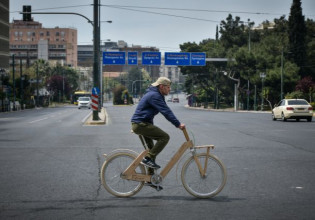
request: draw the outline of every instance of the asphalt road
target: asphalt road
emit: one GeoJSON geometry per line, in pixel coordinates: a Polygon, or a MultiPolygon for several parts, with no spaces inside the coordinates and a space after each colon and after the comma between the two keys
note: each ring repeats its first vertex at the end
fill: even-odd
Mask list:
{"type": "MultiPolygon", "coordinates": [[[[118,148],[127,148],[140,152],[142,148],[138,137],[130,132],[130,118],[136,106],[120,107],[106,105],[109,120],[107,125],[95,126],[84,126],[82,122],[90,110],[68,107],[32,110],[0,114],[0,219],[203,219],[315,219],[315,187],[315,124],[304,121],[271,121],[271,114],[257,113],[214,112],[186,109],[181,103],[168,103],[178,117],[187,127],[196,144],[213,144],[217,147],[212,152],[223,161],[227,168],[228,176],[227,184],[221,193],[212,199],[196,199],[186,192],[180,181],[179,170],[173,169],[163,182],[164,190],[158,192],[149,187],[144,187],[138,194],[131,198],[117,198],[107,193],[100,183],[99,171],[104,160],[102,155],[118,148]]],[[[185,140],[181,132],[159,115],[154,122],[171,135],[170,143],[158,157],[157,163],[163,167],[185,140]]]]}

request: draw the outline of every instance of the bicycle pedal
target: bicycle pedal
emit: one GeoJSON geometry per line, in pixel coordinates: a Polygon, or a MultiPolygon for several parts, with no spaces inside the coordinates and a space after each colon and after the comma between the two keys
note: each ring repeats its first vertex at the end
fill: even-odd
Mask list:
{"type": "Polygon", "coordinates": [[[151,183],[146,183],[143,185],[147,186],[151,186],[149,187],[156,189],[158,191],[164,190],[163,189],[163,187],[162,186],[158,186],[154,185],[151,183]]]}
{"type": "Polygon", "coordinates": [[[159,186],[158,187],[157,185],[156,190],[159,191],[163,190],[163,187],[159,186]]]}

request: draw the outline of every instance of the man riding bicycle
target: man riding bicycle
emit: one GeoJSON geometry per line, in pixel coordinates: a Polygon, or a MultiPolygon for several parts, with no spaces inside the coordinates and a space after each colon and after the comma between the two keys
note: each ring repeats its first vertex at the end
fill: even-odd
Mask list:
{"type": "Polygon", "coordinates": [[[134,114],[131,119],[132,126],[132,130],[137,134],[143,136],[146,143],[149,149],[149,153],[145,156],[141,163],[149,168],[148,170],[150,175],[154,174],[154,170],[161,167],[154,162],[157,156],[164,148],[167,144],[170,138],[168,134],[158,127],[153,124],[153,120],[156,114],[160,113],[169,121],[176,127],[182,130],[185,128],[185,125],[181,123],[176,117],[171,110],[167,105],[165,101],[165,96],[169,94],[170,90],[171,82],[172,81],[165,77],[160,77],[157,81],[152,84],[147,90],[145,94],[141,99],[136,109],[134,114]],[[154,144],[153,139],[157,142],[154,144]]]}

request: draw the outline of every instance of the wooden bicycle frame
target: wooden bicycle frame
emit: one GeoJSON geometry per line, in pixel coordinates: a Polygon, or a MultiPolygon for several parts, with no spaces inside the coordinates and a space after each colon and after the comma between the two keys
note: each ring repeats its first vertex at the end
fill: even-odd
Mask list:
{"type": "MultiPolygon", "coordinates": [[[[193,148],[193,147],[197,149],[202,148],[207,148],[207,155],[211,154],[210,153],[210,148],[214,149],[214,145],[210,145],[198,146],[194,147],[192,142],[189,138],[189,137],[187,132],[185,128],[183,131],[186,139],[187,141],[182,144],[182,145],[174,155],[165,167],[160,173],[160,176],[164,179],[169,172],[174,166],[182,156],[188,148],[193,148]]],[[[136,173],[135,169],[139,166],[140,163],[150,150],[144,150],[144,151],[140,153],[136,159],[131,163],[127,169],[123,172],[121,177],[124,179],[136,181],[140,182],[143,181],[147,182],[151,182],[151,176],[153,175],[148,175],[136,173]]],[[[203,169],[202,166],[198,158],[198,157],[193,154],[194,158],[195,161],[199,169],[200,173],[201,176],[205,176],[205,175],[207,168],[208,157],[206,157],[205,165],[203,169]]]]}

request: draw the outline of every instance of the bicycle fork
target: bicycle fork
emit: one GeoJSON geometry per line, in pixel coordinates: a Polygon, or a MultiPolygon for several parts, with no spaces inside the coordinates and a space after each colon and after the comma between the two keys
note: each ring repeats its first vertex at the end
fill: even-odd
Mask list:
{"type": "Polygon", "coordinates": [[[206,174],[208,166],[208,160],[210,153],[210,148],[213,149],[214,149],[214,145],[205,145],[203,146],[196,146],[191,150],[194,160],[196,163],[198,167],[201,177],[204,178],[206,177],[206,174]],[[206,148],[206,157],[205,159],[204,168],[203,168],[201,163],[196,154],[196,149],[200,149],[202,148],[206,148]]]}

